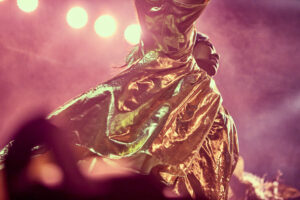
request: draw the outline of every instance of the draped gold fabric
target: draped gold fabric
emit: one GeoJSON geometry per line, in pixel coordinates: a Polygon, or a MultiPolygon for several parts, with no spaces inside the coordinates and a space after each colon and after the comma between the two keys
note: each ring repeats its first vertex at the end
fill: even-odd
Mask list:
{"type": "Polygon", "coordinates": [[[129,59],[128,67],[119,75],[72,100],[53,112],[48,118],[57,126],[71,130],[76,139],[75,143],[101,156],[112,159],[127,159],[141,173],[149,173],[152,169],[167,184],[174,186],[174,190],[178,193],[188,192],[194,198],[200,197],[211,199],[226,199],[229,179],[234,168],[238,152],[236,133],[233,121],[228,113],[221,105],[222,99],[213,79],[197,65],[192,55],[196,32],[194,23],[207,4],[207,1],[195,0],[184,1],[176,0],[134,0],[142,29],[143,36],[139,46],[129,59]]]}

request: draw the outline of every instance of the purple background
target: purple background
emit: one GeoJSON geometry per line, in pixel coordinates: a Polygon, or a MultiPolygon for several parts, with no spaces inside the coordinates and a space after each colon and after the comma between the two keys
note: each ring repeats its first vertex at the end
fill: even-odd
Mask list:
{"type": "MultiPolygon", "coordinates": [[[[224,99],[224,103],[234,118],[239,132],[240,154],[244,157],[246,164],[246,169],[261,176],[267,174],[267,180],[275,180],[278,169],[283,172],[282,182],[300,188],[300,146],[300,68],[298,63],[300,59],[300,0],[214,0],[197,22],[198,29],[210,37],[221,57],[220,69],[215,79],[224,99]]],[[[120,70],[113,68],[124,64],[124,59],[131,46],[127,44],[123,38],[123,32],[126,26],[137,21],[132,1],[118,0],[105,1],[95,0],[60,1],[56,0],[42,1],[37,11],[29,14],[20,11],[13,0],[6,0],[0,3],[0,134],[0,147],[8,141],[11,134],[23,121],[41,112],[49,112],[73,97],[100,83],[116,74],[120,70]],[[93,30],[93,23],[98,15],[107,13],[115,16],[119,24],[117,34],[109,39],[100,39],[93,30]],[[68,9],[74,5],[80,5],[86,8],[89,14],[89,24],[81,30],[72,29],[66,24],[65,15],[68,9]]]]}

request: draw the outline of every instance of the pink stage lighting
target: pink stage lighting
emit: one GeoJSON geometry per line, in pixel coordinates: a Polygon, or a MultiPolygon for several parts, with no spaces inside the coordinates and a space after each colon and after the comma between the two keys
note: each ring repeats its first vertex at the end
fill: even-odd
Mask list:
{"type": "Polygon", "coordinates": [[[111,36],[114,35],[117,29],[117,23],[115,19],[112,16],[108,15],[102,15],[95,21],[94,28],[96,33],[101,37],[102,37],[106,38],[111,36]]]}
{"type": "Polygon", "coordinates": [[[66,20],[69,26],[75,29],[79,29],[85,27],[88,21],[88,15],[85,9],[81,7],[77,6],[78,7],[72,7],[68,12],[66,16],[66,20]]]}
{"type": "Polygon", "coordinates": [[[137,24],[132,24],[128,26],[125,30],[124,35],[125,39],[129,44],[134,45],[138,44],[140,40],[141,36],[141,29],[139,25],[137,24]]]}
{"type": "Polygon", "coordinates": [[[35,11],[37,9],[39,2],[38,0],[17,0],[17,4],[20,9],[25,12],[28,13],[35,11]]]}

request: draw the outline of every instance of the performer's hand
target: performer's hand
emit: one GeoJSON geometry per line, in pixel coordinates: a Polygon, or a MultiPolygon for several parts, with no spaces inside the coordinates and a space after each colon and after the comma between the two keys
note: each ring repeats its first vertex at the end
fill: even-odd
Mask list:
{"type": "Polygon", "coordinates": [[[62,183],[64,176],[63,178],[63,173],[61,169],[55,162],[54,157],[50,151],[47,152],[42,154],[40,154],[33,157],[32,157],[27,167],[26,174],[28,179],[32,181],[40,183],[48,187],[52,187],[57,186],[62,183]]]}
{"type": "Polygon", "coordinates": [[[219,65],[218,60],[219,62],[219,56],[216,52],[214,47],[213,46],[209,41],[207,37],[198,33],[197,38],[197,40],[193,50],[193,55],[199,67],[204,70],[211,76],[215,75],[217,71],[219,65]]]}

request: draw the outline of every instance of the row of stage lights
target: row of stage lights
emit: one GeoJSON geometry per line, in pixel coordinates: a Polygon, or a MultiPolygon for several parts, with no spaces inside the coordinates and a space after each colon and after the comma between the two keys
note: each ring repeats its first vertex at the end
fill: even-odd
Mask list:
{"type": "MultiPolygon", "coordinates": [[[[100,37],[107,38],[112,36],[116,33],[117,29],[117,23],[113,16],[109,15],[102,15],[97,18],[94,24],[94,30],[100,37]]],[[[77,6],[69,9],[66,15],[66,21],[71,28],[78,29],[84,28],[88,22],[88,14],[86,10],[81,7],[77,6]]],[[[140,39],[141,35],[141,30],[139,24],[131,24],[125,29],[124,34],[125,39],[129,44],[134,45],[138,43],[140,39]]],[[[39,0],[17,0],[17,4],[20,9],[21,10],[27,13],[33,12],[38,8],[39,4],[39,0]]],[[[6,0],[0,0],[1,2],[6,0]]]]}

